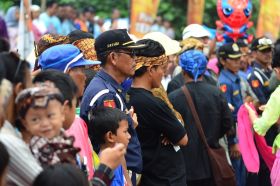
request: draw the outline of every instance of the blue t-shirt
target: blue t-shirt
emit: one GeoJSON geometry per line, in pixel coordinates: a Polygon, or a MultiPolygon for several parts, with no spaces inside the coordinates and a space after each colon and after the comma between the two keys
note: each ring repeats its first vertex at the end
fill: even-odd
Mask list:
{"type": "Polygon", "coordinates": [[[124,179],[123,170],[121,165],[120,165],[115,169],[114,174],[114,179],[112,181],[111,186],[124,186],[124,179]]]}

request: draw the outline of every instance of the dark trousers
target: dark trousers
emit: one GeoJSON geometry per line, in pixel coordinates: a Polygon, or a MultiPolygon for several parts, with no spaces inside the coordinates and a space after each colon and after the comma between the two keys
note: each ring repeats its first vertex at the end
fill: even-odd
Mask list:
{"type": "Polygon", "coordinates": [[[208,179],[195,180],[189,181],[187,179],[187,186],[215,186],[214,180],[212,178],[208,178],[208,179]]]}
{"type": "Polygon", "coordinates": [[[265,163],[261,157],[260,158],[260,167],[259,172],[258,174],[254,173],[248,173],[247,176],[246,182],[246,186],[271,186],[270,173],[269,169],[268,168],[265,164],[265,163]]]}

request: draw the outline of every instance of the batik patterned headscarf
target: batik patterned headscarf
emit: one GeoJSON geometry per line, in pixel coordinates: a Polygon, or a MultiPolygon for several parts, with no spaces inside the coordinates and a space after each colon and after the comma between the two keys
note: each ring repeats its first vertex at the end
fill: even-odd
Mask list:
{"type": "Polygon", "coordinates": [[[36,57],[38,57],[47,49],[53,46],[55,46],[61,44],[69,44],[69,38],[70,37],[56,34],[46,34],[41,37],[41,38],[35,46],[35,53],[36,57]]]}

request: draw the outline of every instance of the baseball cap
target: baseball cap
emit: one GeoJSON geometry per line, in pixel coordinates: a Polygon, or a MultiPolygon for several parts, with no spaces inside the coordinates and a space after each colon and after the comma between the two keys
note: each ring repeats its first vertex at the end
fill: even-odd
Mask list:
{"type": "Polygon", "coordinates": [[[182,38],[184,39],[192,37],[198,38],[205,37],[210,37],[210,35],[209,31],[208,31],[202,26],[198,24],[191,24],[184,28],[184,29],[182,33],[182,38]]]}
{"type": "Polygon", "coordinates": [[[241,51],[240,50],[240,49],[236,43],[227,43],[223,45],[218,49],[218,56],[223,58],[236,59],[241,57],[242,55],[241,51]]]}
{"type": "Polygon", "coordinates": [[[262,38],[258,38],[253,41],[251,45],[251,50],[257,51],[256,50],[262,51],[267,49],[271,49],[272,47],[272,40],[269,39],[265,37],[260,37],[262,38]]]}
{"type": "Polygon", "coordinates": [[[43,70],[50,69],[54,69],[65,72],[69,69],[80,66],[97,65],[101,64],[101,62],[99,61],[86,60],[81,52],[78,48],[73,45],[69,44],[60,44],[62,45],[57,45],[49,48],[46,50],[40,55],[38,63],[43,70]]]}
{"type": "Polygon", "coordinates": [[[116,29],[114,30],[109,30],[104,32],[97,37],[94,44],[97,54],[98,56],[98,54],[113,50],[120,49],[141,49],[146,47],[146,45],[142,44],[137,44],[133,41],[129,35],[127,30],[125,29],[116,29]]]}
{"type": "Polygon", "coordinates": [[[143,39],[151,39],[158,42],[162,45],[165,50],[166,57],[167,56],[172,55],[180,52],[181,50],[180,43],[177,41],[172,39],[166,35],[160,32],[151,32],[144,35],[143,39]]]}

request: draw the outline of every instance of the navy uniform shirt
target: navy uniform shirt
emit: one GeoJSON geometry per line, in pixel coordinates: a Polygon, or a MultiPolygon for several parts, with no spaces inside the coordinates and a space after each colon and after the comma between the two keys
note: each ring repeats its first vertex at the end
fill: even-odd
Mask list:
{"type": "Polygon", "coordinates": [[[238,75],[234,74],[229,71],[225,69],[223,69],[220,74],[218,81],[219,83],[220,89],[224,94],[228,103],[230,103],[234,108],[233,115],[235,123],[237,120],[237,113],[240,107],[243,103],[243,97],[242,99],[241,89],[240,78],[238,75]]]}
{"type": "Polygon", "coordinates": [[[269,80],[271,76],[272,72],[271,70],[267,70],[263,69],[261,65],[258,63],[254,63],[252,71],[248,76],[248,81],[254,92],[258,98],[260,102],[260,104],[266,104],[270,96],[271,92],[269,88],[269,80]]]}
{"type": "MultiPolygon", "coordinates": [[[[116,82],[111,76],[101,69],[92,80],[89,85],[86,89],[81,103],[81,110],[80,115],[88,124],[88,119],[89,111],[94,108],[101,106],[117,108],[121,109],[123,111],[127,110],[126,105],[125,97],[125,93],[121,85],[116,82]]],[[[133,126],[133,122],[131,117],[128,117],[129,128],[129,132],[131,135],[130,143],[129,141],[126,157],[127,165],[128,169],[138,173],[140,173],[142,169],[142,162],[141,149],[137,134],[133,126]]]]}

